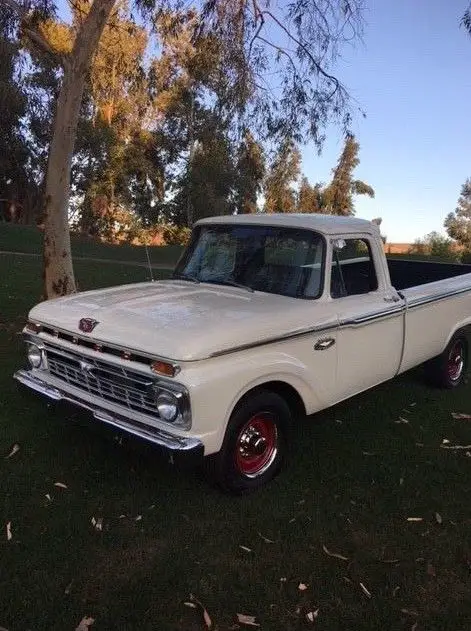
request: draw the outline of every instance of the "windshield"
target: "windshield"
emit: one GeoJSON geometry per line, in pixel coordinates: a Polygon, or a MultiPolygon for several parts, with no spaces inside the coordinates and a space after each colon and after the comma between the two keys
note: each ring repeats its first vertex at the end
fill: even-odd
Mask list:
{"type": "Polygon", "coordinates": [[[279,227],[226,224],[224,225],[204,225],[196,228],[191,242],[183,258],[175,270],[175,277],[185,280],[235,286],[254,291],[260,291],[298,298],[317,298],[321,295],[323,282],[324,240],[320,235],[309,230],[279,227]]]}

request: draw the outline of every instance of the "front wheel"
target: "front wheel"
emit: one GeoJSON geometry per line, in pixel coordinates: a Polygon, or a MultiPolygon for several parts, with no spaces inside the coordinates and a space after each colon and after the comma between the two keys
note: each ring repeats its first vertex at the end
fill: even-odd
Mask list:
{"type": "Polygon", "coordinates": [[[428,378],[434,385],[444,388],[450,389],[459,386],[464,380],[467,368],[468,360],[468,343],[465,335],[460,333],[453,336],[443,353],[426,364],[426,370],[428,378]]]}
{"type": "Polygon", "coordinates": [[[239,494],[258,489],[274,478],[279,471],[284,460],[286,448],[286,432],[291,419],[290,409],[283,398],[272,392],[260,390],[242,401],[232,414],[226,432],[221,451],[213,457],[213,470],[219,485],[228,491],[239,494]]]}

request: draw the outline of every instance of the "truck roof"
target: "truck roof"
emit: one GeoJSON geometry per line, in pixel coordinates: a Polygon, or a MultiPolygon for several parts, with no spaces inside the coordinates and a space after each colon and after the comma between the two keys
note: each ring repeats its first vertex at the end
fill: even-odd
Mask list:
{"type": "Polygon", "coordinates": [[[275,214],[261,213],[248,214],[208,217],[197,222],[197,225],[208,224],[229,224],[262,225],[304,228],[314,230],[324,234],[332,235],[354,233],[375,232],[379,234],[379,230],[378,226],[370,221],[349,216],[324,215],[320,214],[282,213],[275,214]]]}

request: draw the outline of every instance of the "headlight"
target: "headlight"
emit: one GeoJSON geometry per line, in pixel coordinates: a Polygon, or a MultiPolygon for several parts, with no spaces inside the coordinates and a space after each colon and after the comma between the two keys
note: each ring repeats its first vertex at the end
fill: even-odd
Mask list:
{"type": "Polygon", "coordinates": [[[38,368],[41,366],[43,358],[41,349],[37,345],[30,343],[28,346],[27,356],[32,368],[38,368]]]}
{"type": "Polygon", "coordinates": [[[175,420],[179,413],[178,399],[170,393],[163,393],[159,394],[156,400],[156,404],[159,415],[163,420],[171,422],[175,420]]]}

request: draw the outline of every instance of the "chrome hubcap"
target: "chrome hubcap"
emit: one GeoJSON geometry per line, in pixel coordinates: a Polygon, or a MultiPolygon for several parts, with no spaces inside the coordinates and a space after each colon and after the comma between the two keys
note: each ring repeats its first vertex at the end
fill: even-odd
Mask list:
{"type": "Polygon", "coordinates": [[[449,377],[452,381],[456,381],[460,378],[464,368],[464,351],[463,346],[461,342],[457,342],[452,348],[449,355],[447,368],[449,377]]]}

